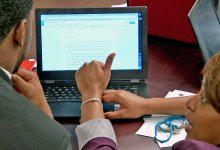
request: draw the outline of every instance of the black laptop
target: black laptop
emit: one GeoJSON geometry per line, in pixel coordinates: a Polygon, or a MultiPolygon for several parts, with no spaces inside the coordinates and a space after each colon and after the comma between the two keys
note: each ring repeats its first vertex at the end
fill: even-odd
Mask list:
{"type": "MultiPolygon", "coordinates": [[[[79,117],[80,115],[81,96],[77,89],[74,74],[84,62],[89,62],[93,60],[103,61],[104,63],[106,58],[110,53],[115,52],[116,56],[112,66],[112,74],[108,88],[111,89],[121,89],[129,91],[143,97],[147,97],[147,14],[147,7],[126,7],[124,8],[92,8],[48,9],[36,9],[36,27],[37,59],[37,71],[43,87],[46,97],[55,117],[79,117]]],[[[104,111],[111,111],[115,109],[115,105],[111,104],[104,104],[104,111]]]]}
{"type": "Polygon", "coordinates": [[[198,42],[202,52],[203,56],[205,62],[209,60],[213,55],[220,51],[220,25],[218,16],[220,16],[220,11],[218,11],[218,5],[219,5],[216,0],[197,0],[194,5],[190,11],[188,15],[190,20],[198,42]]]}

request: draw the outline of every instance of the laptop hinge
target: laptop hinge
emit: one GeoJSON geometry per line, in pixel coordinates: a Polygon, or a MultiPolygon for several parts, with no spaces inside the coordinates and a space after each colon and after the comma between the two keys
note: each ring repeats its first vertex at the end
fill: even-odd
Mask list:
{"type": "Polygon", "coordinates": [[[133,83],[139,83],[141,81],[138,79],[131,79],[130,82],[133,83]]]}
{"type": "Polygon", "coordinates": [[[54,80],[44,80],[45,83],[49,84],[53,84],[54,82],[54,80]]]}
{"type": "Polygon", "coordinates": [[[130,82],[133,83],[138,83],[142,82],[147,83],[147,79],[139,80],[141,79],[131,79],[130,82]]]}

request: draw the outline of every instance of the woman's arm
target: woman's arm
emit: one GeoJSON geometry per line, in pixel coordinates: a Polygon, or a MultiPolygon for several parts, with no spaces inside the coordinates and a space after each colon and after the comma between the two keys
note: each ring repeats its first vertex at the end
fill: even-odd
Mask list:
{"type": "Polygon", "coordinates": [[[117,148],[116,143],[116,137],[112,126],[110,121],[105,118],[103,110],[103,106],[101,100],[101,96],[103,92],[106,88],[110,79],[112,62],[114,58],[115,54],[110,54],[105,63],[105,64],[97,61],[93,61],[90,63],[85,63],[76,73],[76,78],[77,86],[82,96],[81,117],[80,121],[81,125],[77,126],[76,130],[76,134],[78,139],[79,149],[88,150],[99,149],[99,150],[103,149],[114,150],[117,148]]]}
{"type": "Polygon", "coordinates": [[[173,98],[153,98],[147,99],[136,95],[126,91],[120,90],[107,90],[103,92],[103,94],[102,99],[106,102],[115,103],[120,105],[120,109],[117,111],[111,112],[107,112],[106,111],[105,116],[110,119],[125,118],[136,118],[140,117],[144,115],[153,114],[161,114],[180,115],[184,115],[186,109],[185,102],[189,99],[193,98],[193,96],[189,96],[173,98]]]}

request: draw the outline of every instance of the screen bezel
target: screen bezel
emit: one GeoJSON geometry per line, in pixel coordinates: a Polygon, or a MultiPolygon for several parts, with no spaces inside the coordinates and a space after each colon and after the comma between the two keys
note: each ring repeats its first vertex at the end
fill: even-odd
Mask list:
{"type": "Polygon", "coordinates": [[[43,71],[42,68],[42,53],[41,32],[41,15],[54,14],[87,14],[108,13],[141,13],[143,17],[141,24],[141,37],[140,44],[142,52],[142,69],[140,70],[112,70],[112,73],[111,80],[117,80],[138,79],[143,79],[143,80],[147,78],[147,25],[147,8],[145,7],[115,7],[113,8],[64,8],[66,9],[60,8],[44,8],[36,9],[35,13],[36,21],[36,29],[37,61],[37,70],[40,80],[75,80],[75,79],[74,75],[76,71],[43,71]]]}

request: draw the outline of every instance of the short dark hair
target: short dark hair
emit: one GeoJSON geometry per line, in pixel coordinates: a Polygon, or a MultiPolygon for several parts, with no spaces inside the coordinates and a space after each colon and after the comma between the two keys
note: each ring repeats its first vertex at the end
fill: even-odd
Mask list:
{"type": "Polygon", "coordinates": [[[13,27],[23,19],[28,16],[29,13],[32,8],[33,2],[32,0],[0,0],[0,43],[5,39],[13,27]]]}

